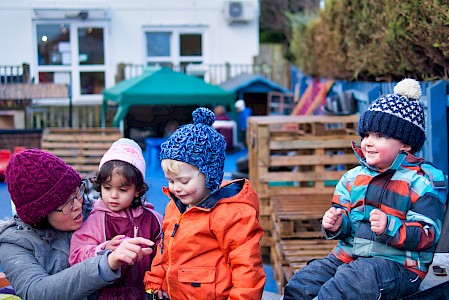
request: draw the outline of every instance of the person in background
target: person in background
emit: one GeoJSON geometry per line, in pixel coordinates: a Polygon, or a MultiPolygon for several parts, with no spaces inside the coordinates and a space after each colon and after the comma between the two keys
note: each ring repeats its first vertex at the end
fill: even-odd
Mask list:
{"type": "Polygon", "coordinates": [[[161,164],[169,186],[164,188],[164,192],[170,200],[166,208],[163,223],[164,237],[158,246],[156,256],[153,261],[151,270],[146,273],[144,281],[148,292],[161,300],[164,291],[171,300],[182,299],[261,299],[265,282],[265,278],[259,244],[263,231],[258,219],[259,213],[259,204],[257,195],[246,178],[222,183],[226,144],[223,137],[211,126],[215,120],[213,112],[201,106],[193,112],[193,123],[180,127],[161,147],[161,164]]]}
{"type": "Polygon", "coordinates": [[[217,105],[214,109],[215,119],[216,117],[216,122],[214,122],[214,127],[217,131],[218,133],[222,134],[225,139],[226,145],[226,152],[229,153],[233,151],[234,150],[233,143],[233,124],[235,127],[235,124],[229,116],[224,106],[222,105],[217,105]]]}
{"type": "Polygon", "coordinates": [[[247,127],[248,118],[252,115],[252,109],[248,107],[246,107],[245,101],[241,99],[235,102],[235,106],[237,113],[237,125],[239,136],[239,141],[245,146],[243,147],[247,147],[246,137],[247,127]]]}
{"type": "Polygon", "coordinates": [[[12,156],[5,173],[9,192],[16,209],[17,216],[5,221],[0,221],[0,263],[7,278],[17,294],[22,300],[35,299],[83,299],[95,295],[96,291],[114,282],[121,274],[120,269],[123,264],[132,265],[152,253],[153,241],[140,237],[126,240],[113,250],[105,250],[71,268],[68,261],[70,241],[73,231],[81,227],[83,221],[82,210],[84,188],[79,175],[75,170],[53,154],[37,149],[29,149],[12,156]]]}
{"type": "MultiPolygon", "coordinates": [[[[69,261],[71,265],[75,265],[90,257],[94,257],[98,253],[105,250],[113,250],[128,238],[143,237],[152,241],[157,245],[162,233],[162,216],[154,210],[152,205],[144,201],[143,197],[148,190],[148,186],[145,182],[145,171],[146,167],[140,146],[131,139],[121,138],[112,144],[101,160],[99,166],[99,170],[95,177],[91,178],[95,188],[101,194],[100,199],[94,202],[94,206],[88,218],[78,230],[73,235],[71,240],[69,261]]],[[[121,278],[99,291],[99,299],[145,299],[145,293],[143,279],[145,272],[149,267],[155,252],[151,256],[146,256],[139,262],[133,265],[122,265],[121,270],[121,278]]]]}
{"type": "Polygon", "coordinates": [[[171,119],[166,124],[164,128],[164,133],[163,137],[166,138],[168,138],[172,133],[176,131],[176,130],[179,126],[179,124],[177,120],[171,119]]]}
{"type": "Polygon", "coordinates": [[[416,292],[432,261],[434,251],[440,236],[446,200],[447,179],[442,171],[413,155],[423,147],[425,139],[425,125],[424,109],[420,103],[421,91],[419,83],[412,79],[404,79],[395,86],[394,93],[379,97],[361,116],[358,125],[358,133],[362,139],[360,149],[353,144],[354,151],[360,161],[361,165],[346,172],[336,187],[331,207],[324,215],[322,221],[322,229],[326,238],[340,240],[338,244],[326,258],[313,261],[296,273],[287,284],[284,290],[284,300],[297,299],[399,299],[416,292]]]}

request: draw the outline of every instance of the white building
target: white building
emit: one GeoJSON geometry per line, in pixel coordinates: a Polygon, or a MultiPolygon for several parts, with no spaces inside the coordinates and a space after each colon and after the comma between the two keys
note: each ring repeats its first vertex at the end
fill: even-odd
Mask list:
{"type": "MultiPolygon", "coordinates": [[[[71,88],[72,101],[75,106],[86,105],[97,105],[101,103],[103,89],[115,85],[119,64],[148,65],[168,65],[182,69],[190,63],[206,66],[227,64],[234,65],[251,65],[255,56],[259,55],[259,0],[70,0],[0,0],[0,37],[2,41],[0,49],[0,66],[30,64],[30,77],[37,83],[49,82],[68,84],[71,88]]],[[[209,82],[218,83],[222,80],[213,74],[205,74],[209,82]]],[[[201,72],[207,67],[191,68],[201,72]]]]}

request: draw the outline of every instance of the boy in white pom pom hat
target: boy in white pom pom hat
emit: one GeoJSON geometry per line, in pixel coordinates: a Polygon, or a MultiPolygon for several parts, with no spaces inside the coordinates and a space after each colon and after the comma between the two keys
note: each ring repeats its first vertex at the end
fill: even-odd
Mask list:
{"type": "Polygon", "coordinates": [[[435,248],[440,236],[446,199],[446,179],[443,172],[413,155],[423,147],[425,139],[425,121],[423,108],[419,101],[421,94],[420,84],[412,79],[404,79],[395,86],[394,93],[379,97],[361,116],[358,125],[358,133],[362,139],[360,149],[353,143],[354,152],[359,159],[360,165],[346,172],[337,185],[332,200],[332,206],[324,215],[322,221],[322,229],[326,238],[340,241],[326,258],[313,261],[296,273],[285,287],[284,300],[296,299],[397,299],[411,294],[417,291],[431,264],[435,248]]]}

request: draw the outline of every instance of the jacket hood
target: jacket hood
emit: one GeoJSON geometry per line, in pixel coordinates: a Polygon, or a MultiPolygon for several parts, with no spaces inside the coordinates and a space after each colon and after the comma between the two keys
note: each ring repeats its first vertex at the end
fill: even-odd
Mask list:
{"type": "Polygon", "coordinates": [[[137,217],[143,213],[143,209],[144,207],[148,209],[154,210],[154,206],[150,203],[146,203],[142,206],[132,209],[122,210],[118,212],[114,212],[109,209],[101,198],[96,201],[95,202],[92,210],[91,213],[92,214],[96,212],[104,212],[108,214],[109,215],[117,217],[128,218],[128,215],[126,211],[130,211],[133,213],[133,217],[137,217]]]}
{"type": "Polygon", "coordinates": [[[8,228],[16,224],[16,221],[12,218],[5,220],[0,220],[0,234],[2,233],[8,228]]]}
{"type": "MultiPolygon", "coordinates": [[[[249,205],[253,207],[259,216],[259,202],[258,197],[254,190],[251,187],[249,180],[245,179],[238,179],[231,181],[224,181],[219,189],[214,192],[210,195],[203,201],[196,206],[196,207],[209,210],[213,209],[218,203],[231,203],[235,202],[244,203],[249,205]]],[[[163,191],[167,196],[173,200],[178,208],[182,213],[187,210],[187,206],[182,203],[176,196],[171,193],[167,187],[163,187],[163,191]]]]}

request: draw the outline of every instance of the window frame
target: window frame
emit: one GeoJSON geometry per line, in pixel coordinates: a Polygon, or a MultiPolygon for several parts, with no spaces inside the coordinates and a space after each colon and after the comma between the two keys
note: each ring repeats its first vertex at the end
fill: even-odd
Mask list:
{"type": "Polygon", "coordinates": [[[33,20],[33,67],[29,68],[37,84],[39,81],[39,72],[69,73],[71,83],[69,92],[72,98],[74,104],[99,104],[103,98],[102,94],[81,94],[81,73],[86,72],[104,72],[104,88],[108,87],[109,72],[111,72],[108,67],[109,55],[108,47],[109,41],[108,42],[109,21],[93,20],[85,21],[65,19],[59,20],[33,20]],[[61,23],[65,24],[69,27],[70,33],[69,37],[70,43],[70,65],[38,65],[38,48],[37,25],[55,25],[59,26],[61,23]],[[81,65],[79,61],[79,53],[78,28],[88,28],[86,27],[103,28],[104,64],[81,65]]]}
{"type": "Polygon", "coordinates": [[[206,45],[205,40],[206,42],[207,31],[205,26],[191,26],[187,27],[167,26],[160,26],[156,27],[150,26],[143,26],[144,46],[144,59],[145,65],[154,65],[160,63],[171,63],[174,69],[180,68],[181,64],[184,63],[189,62],[197,64],[204,64],[206,60],[207,55],[206,45]],[[147,37],[146,33],[151,33],[164,32],[170,33],[170,56],[148,56],[147,49],[147,37]],[[180,41],[180,36],[183,34],[195,34],[201,35],[201,56],[181,56],[180,41]]]}

